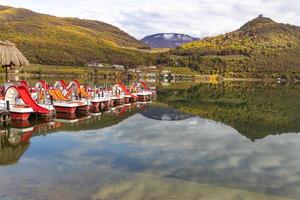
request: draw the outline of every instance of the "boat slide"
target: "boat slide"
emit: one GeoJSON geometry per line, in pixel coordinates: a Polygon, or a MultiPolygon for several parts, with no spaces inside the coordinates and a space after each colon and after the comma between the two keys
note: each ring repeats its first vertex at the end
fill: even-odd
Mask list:
{"type": "Polygon", "coordinates": [[[137,96],[131,93],[126,87],[126,86],[121,83],[116,84],[119,86],[124,93],[127,98],[128,96],[131,97],[136,98],[137,96]]]}
{"type": "MultiPolygon", "coordinates": [[[[34,101],[31,96],[28,90],[24,86],[20,86],[16,87],[13,86],[13,88],[17,90],[20,96],[20,97],[26,105],[30,107],[36,112],[40,114],[48,114],[50,111],[47,109],[41,106],[34,101]]],[[[9,92],[10,88],[9,89],[5,92],[9,92]]]]}
{"type": "Polygon", "coordinates": [[[29,117],[31,113],[37,113],[43,115],[49,115],[51,112],[51,110],[44,107],[35,102],[28,90],[24,85],[21,85],[17,86],[11,86],[7,89],[5,93],[4,104],[6,105],[7,100],[9,103],[9,110],[11,114],[12,119],[23,120],[27,120],[29,117]]]}

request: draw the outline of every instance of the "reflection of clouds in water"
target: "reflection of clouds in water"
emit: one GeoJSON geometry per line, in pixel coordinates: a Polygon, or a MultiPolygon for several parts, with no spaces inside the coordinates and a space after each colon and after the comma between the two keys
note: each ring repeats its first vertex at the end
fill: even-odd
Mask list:
{"type": "Polygon", "coordinates": [[[163,178],[150,175],[146,174],[139,173],[132,176],[128,179],[112,183],[114,184],[107,184],[103,187],[100,188],[98,192],[92,195],[92,199],[96,200],[100,199],[104,200],[113,199],[128,199],[132,200],[149,199],[175,199],[214,200],[218,199],[227,200],[289,200],[285,198],[278,197],[236,189],[223,187],[217,187],[213,185],[207,184],[201,184],[193,182],[176,179],[163,178]]]}
{"type": "MultiPolygon", "coordinates": [[[[255,143],[253,143],[237,133],[237,131],[230,127],[220,123],[195,117],[180,121],[157,121],[142,117],[139,113],[119,124],[119,125],[100,130],[96,132],[87,132],[83,134],[77,134],[83,142],[86,137],[90,140],[94,139],[97,143],[97,147],[93,147],[96,152],[100,152],[112,145],[126,145],[123,151],[119,152],[124,158],[125,162],[117,162],[120,168],[136,164],[143,165],[137,170],[167,176],[226,185],[251,189],[258,189],[265,192],[290,194],[300,196],[300,192],[296,189],[300,187],[300,155],[298,155],[300,148],[300,136],[295,134],[289,134],[278,136],[270,136],[255,143]],[[105,141],[101,140],[105,137],[105,141]]],[[[114,162],[120,158],[112,153],[110,162],[114,162]]],[[[84,150],[77,156],[82,157],[84,150]]],[[[85,151],[91,151],[90,147],[85,151]]]]}
{"type": "Polygon", "coordinates": [[[212,184],[258,191],[295,197],[300,197],[298,189],[300,185],[299,153],[300,147],[300,136],[296,134],[287,134],[279,136],[269,136],[254,143],[249,140],[230,127],[220,123],[195,117],[180,121],[159,121],[146,118],[138,113],[117,125],[98,130],[54,134],[46,137],[38,137],[32,138],[32,145],[16,167],[0,170],[1,185],[0,193],[8,190],[7,183],[11,181],[12,171],[14,177],[24,177],[16,180],[20,183],[43,182],[43,185],[49,186],[63,183],[67,185],[71,183],[80,183],[94,187],[103,182],[109,182],[121,176],[111,174],[115,171],[121,171],[122,176],[126,176],[132,171],[145,173],[212,184]],[[108,176],[113,176],[111,180],[108,176]]]}
{"type": "Polygon", "coordinates": [[[98,134],[101,133],[103,131],[105,131],[105,129],[101,130],[91,130],[87,132],[89,133],[85,134],[84,133],[84,137],[82,137],[82,133],[80,132],[74,133],[76,134],[72,133],[72,134],[76,135],[81,138],[82,138],[81,144],[85,144],[89,145],[99,143],[97,142],[105,141],[107,138],[105,134],[98,134]]]}

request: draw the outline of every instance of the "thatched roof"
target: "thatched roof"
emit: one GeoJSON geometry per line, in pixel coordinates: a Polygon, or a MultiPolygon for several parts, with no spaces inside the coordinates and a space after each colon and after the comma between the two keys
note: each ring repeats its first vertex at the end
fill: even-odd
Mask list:
{"type": "Polygon", "coordinates": [[[16,47],[15,44],[12,43],[8,41],[2,42],[4,41],[0,41],[0,65],[3,66],[28,66],[29,64],[29,62],[16,47]]]}

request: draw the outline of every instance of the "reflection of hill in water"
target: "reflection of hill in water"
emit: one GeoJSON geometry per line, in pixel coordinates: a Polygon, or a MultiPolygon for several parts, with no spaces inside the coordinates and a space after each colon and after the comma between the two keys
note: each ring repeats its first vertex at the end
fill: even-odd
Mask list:
{"type": "Polygon", "coordinates": [[[290,85],[269,84],[257,83],[238,83],[224,83],[219,85],[205,84],[201,84],[193,86],[188,89],[175,89],[174,85],[171,89],[160,88],[158,92],[159,94],[159,101],[181,110],[185,112],[207,118],[227,124],[239,131],[239,132],[252,140],[264,138],[268,135],[285,133],[290,132],[300,132],[300,118],[299,114],[300,110],[300,84],[290,85]]]}
{"type": "Polygon", "coordinates": [[[183,120],[192,117],[192,115],[185,113],[182,112],[171,108],[165,107],[160,106],[160,107],[155,106],[151,106],[146,110],[141,112],[141,114],[145,117],[156,120],[169,121],[174,121],[183,120]]]}
{"type": "Polygon", "coordinates": [[[163,178],[156,176],[139,173],[134,174],[123,181],[116,181],[112,184],[107,184],[100,188],[98,192],[93,197],[96,199],[118,199],[120,196],[124,199],[136,200],[145,199],[170,199],[171,196],[175,199],[205,199],[207,200],[220,199],[220,195],[223,200],[244,199],[244,200],[248,199],[271,200],[285,200],[282,198],[278,197],[261,193],[254,192],[250,192],[245,190],[239,189],[235,189],[208,184],[203,184],[192,181],[184,181],[180,179],[174,179],[163,177],[163,178]],[[161,188],[162,184],[164,186],[162,190],[161,188]]]}

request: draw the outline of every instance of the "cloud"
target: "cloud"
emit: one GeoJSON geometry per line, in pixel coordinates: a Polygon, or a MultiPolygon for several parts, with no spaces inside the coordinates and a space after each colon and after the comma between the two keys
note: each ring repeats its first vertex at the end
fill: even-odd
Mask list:
{"type": "Polygon", "coordinates": [[[288,0],[284,1],[278,0],[254,0],[250,1],[230,0],[187,0],[183,1],[179,0],[145,0],[141,1],[135,0],[52,0],[45,1],[33,0],[3,0],[2,4],[28,8],[40,12],[60,16],[68,16],[92,19],[103,21],[117,26],[139,39],[147,35],[162,32],[173,32],[184,33],[200,37],[209,36],[235,30],[251,19],[262,13],[280,22],[295,24],[299,24],[300,18],[300,4],[298,0],[288,0]]]}

